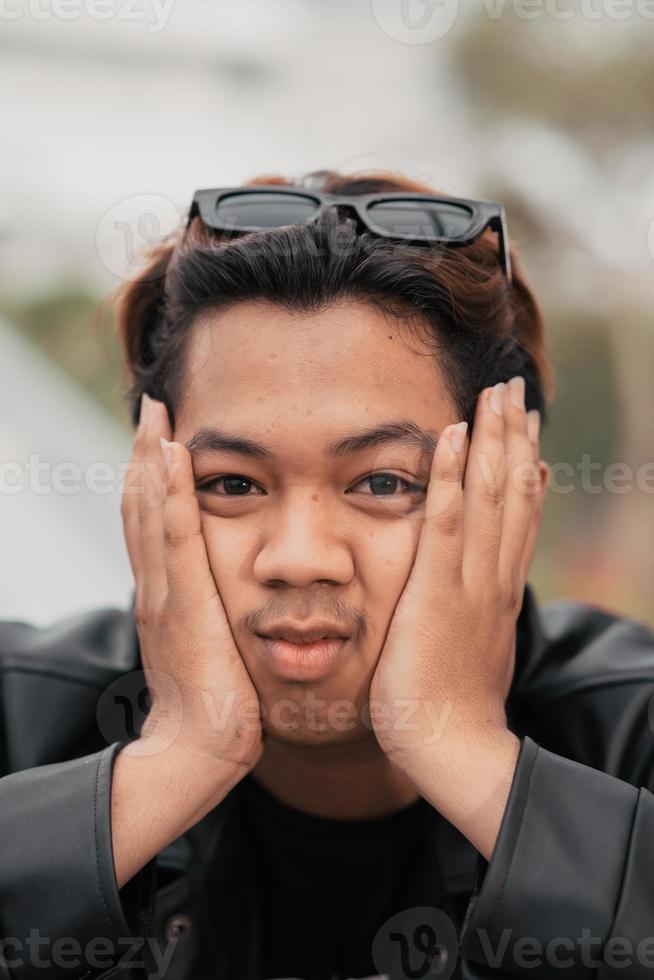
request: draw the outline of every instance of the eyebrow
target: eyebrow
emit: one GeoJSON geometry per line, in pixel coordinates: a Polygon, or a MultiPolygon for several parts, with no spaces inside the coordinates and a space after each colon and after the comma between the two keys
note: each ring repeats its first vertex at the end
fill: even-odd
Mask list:
{"type": "MultiPolygon", "coordinates": [[[[360,430],[330,444],[327,448],[329,454],[336,457],[348,456],[376,446],[388,444],[401,444],[433,453],[436,447],[438,437],[427,432],[410,419],[398,419],[384,422],[371,428],[360,430]]],[[[247,438],[226,432],[211,426],[203,426],[195,432],[185,445],[193,457],[222,452],[229,452],[256,459],[272,459],[275,455],[272,450],[263,444],[247,438]]]]}

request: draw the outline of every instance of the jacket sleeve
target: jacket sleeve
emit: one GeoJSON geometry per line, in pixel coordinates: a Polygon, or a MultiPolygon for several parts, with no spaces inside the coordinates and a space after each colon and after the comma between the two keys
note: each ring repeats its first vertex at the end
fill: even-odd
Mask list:
{"type": "Polygon", "coordinates": [[[23,980],[34,977],[72,978],[126,975],[128,958],[138,959],[136,948],[149,932],[154,915],[156,857],[148,863],[118,891],[115,875],[111,835],[111,789],[113,768],[117,754],[127,743],[120,734],[106,738],[98,723],[98,702],[110,682],[140,666],[133,616],[118,608],[99,608],[38,627],[23,621],[0,621],[0,895],[0,979],[23,980]]]}
{"type": "Polygon", "coordinates": [[[579,634],[569,634],[578,650],[572,664],[563,665],[561,649],[554,647],[549,653],[554,669],[542,677],[538,696],[546,721],[541,729],[549,747],[524,734],[499,836],[489,862],[478,855],[475,882],[458,943],[464,980],[537,977],[541,980],[566,976],[581,980],[644,980],[654,974],[654,636],[643,626],[623,620],[614,622],[584,646],[579,634]]]}
{"type": "Polygon", "coordinates": [[[120,964],[136,965],[144,956],[144,939],[150,930],[154,899],[156,858],[147,863],[119,892],[113,862],[110,814],[112,772],[116,756],[125,743],[115,742],[101,750],[81,757],[11,773],[0,779],[0,977],[21,980],[38,976],[53,978],[102,977],[124,972],[120,964]]]}

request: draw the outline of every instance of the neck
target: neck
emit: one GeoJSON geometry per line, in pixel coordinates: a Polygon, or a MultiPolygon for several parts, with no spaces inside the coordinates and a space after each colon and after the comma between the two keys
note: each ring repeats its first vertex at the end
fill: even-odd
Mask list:
{"type": "Polygon", "coordinates": [[[362,819],[388,815],[416,801],[420,795],[412,784],[386,757],[374,736],[370,735],[358,741],[340,745],[308,746],[282,741],[270,736],[266,737],[264,752],[252,771],[253,777],[270,792],[287,805],[313,815],[333,819],[362,819]]]}

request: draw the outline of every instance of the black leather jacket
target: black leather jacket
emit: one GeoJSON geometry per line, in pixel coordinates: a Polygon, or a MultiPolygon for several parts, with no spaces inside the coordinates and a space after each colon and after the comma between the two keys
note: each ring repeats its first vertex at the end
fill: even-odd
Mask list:
{"type": "MultiPolygon", "coordinates": [[[[481,980],[496,977],[652,978],[654,968],[654,635],[647,627],[594,606],[565,601],[540,608],[527,585],[517,627],[516,669],[507,705],[508,725],[521,739],[520,755],[495,850],[489,863],[446,820],[435,845],[444,898],[459,900],[466,913],[452,962],[435,975],[481,980]]],[[[229,879],[216,871],[216,859],[236,846],[228,831],[236,790],[190,830],[163,850],[119,891],[113,870],[110,817],[111,774],[116,754],[138,730],[121,738],[118,714],[124,727],[126,698],[118,680],[142,676],[133,611],[103,607],[40,629],[24,622],[0,622],[0,928],[0,977],[21,980],[33,977],[119,978],[151,976],[171,980],[256,980],[257,912],[254,891],[241,894],[247,939],[236,976],[220,969],[221,909],[230,906],[231,893],[217,903],[207,897],[229,879]]],[[[420,870],[429,878],[428,859],[420,870]]]]}

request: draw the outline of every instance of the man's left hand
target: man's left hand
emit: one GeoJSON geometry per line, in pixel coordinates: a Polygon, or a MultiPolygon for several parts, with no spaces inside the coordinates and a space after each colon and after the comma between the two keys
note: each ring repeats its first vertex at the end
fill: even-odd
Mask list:
{"type": "Polygon", "coordinates": [[[525,583],[540,527],[542,502],[537,413],[525,413],[523,378],[482,391],[477,402],[472,440],[467,439],[465,423],[447,427],[439,438],[432,462],[419,541],[411,571],[395,608],[370,689],[371,721],[382,749],[424,796],[464,833],[488,859],[493,848],[513,776],[521,742],[507,727],[505,704],[513,678],[516,649],[516,621],[522,605],[525,583]]]}

